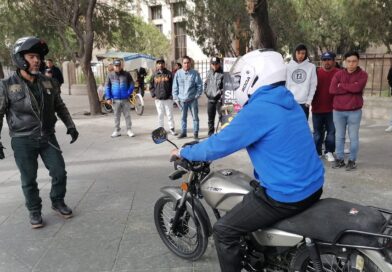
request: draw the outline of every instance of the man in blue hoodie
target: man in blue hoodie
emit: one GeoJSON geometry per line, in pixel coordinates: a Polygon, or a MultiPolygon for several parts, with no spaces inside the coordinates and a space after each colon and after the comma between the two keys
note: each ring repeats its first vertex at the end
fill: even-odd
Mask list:
{"type": "Polygon", "coordinates": [[[113,138],[121,136],[120,129],[121,112],[123,114],[125,119],[127,130],[127,135],[130,137],[134,137],[134,134],[131,129],[132,125],[130,112],[131,108],[130,107],[129,98],[132,93],[134,89],[134,83],[132,78],[129,72],[124,71],[122,68],[122,62],[119,60],[114,60],[113,65],[113,72],[109,73],[106,80],[105,87],[105,96],[108,104],[113,105],[115,121],[115,129],[111,136],[113,138]]]}
{"type": "Polygon", "coordinates": [[[255,50],[238,59],[231,70],[232,86],[235,91],[238,102],[243,107],[230,124],[219,133],[198,144],[187,146],[179,150],[173,150],[171,154],[192,161],[209,161],[218,159],[240,150],[246,148],[254,167],[255,178],[260,182],[259,188],[247,194],[239,204],[217,221],[213,228],[213,232],[221,268],[225,272],[238,272],[242,270],[240,248],[240,239],[244,234],[268,227],[281,220],[301,212],[317,202],[321,195],[324,181],[324,168],[317,154],[311,133],[300,105],[295,101],[292,93],[285,88],[286,68],[282,57],[279,53],[268,50],[255,50]]]}

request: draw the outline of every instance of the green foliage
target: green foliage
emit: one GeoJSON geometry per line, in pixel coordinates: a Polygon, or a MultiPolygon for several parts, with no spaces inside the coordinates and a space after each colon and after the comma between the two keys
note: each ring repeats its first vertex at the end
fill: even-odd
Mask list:
{"type": "Polygon", "coordinates": [[[246,11],[245,6],[243,1],[233,0],[192,0],[194,6],[188,7],[187,11],[189,18],[186,25],[187,31],[196,41],[201,46],[204,53],[208,55],[214,55],[221,54],[225,56],[231,56],[236,55],[232,42],[232,40],[238,39],[240,42],[241,51],[243,52],[250,38],[249,21],[249,17],[246,11]]]}
{"type": "Polygon", "coordinates": [[[119,18],[120,23],[117,29],[114,32],[113,30],[111,44],[121,51],[143,53],[158,57],[168,55],[170,48],[170,44],[167,38],[154,25],[143,22],[141,18],[127,14],[121,14],[121,18],[119,18]]]}
{"type": "MultiPolygon", "coordinates": [[[[82,15],[88,2],[84,0],[79,2],[78,10],[71,10],[73,1],[67,0],[56,1],[44,0],[40,1],[36,0],[16,0],[12,1],[0,0],[0,22],[2,27],[0,29],[0,59],[7,65],[11,65],[10,55],[10,51],[13,44],[18,38],[25,36],[37,36],[43,38],[48,43],[50,50],[48,57],[53,59],[57,62],[73,59],[80,53],[81,44],[75,31],[72,27],[72,16],[78,11],[80,23],[84,20],[82,15]],[[53,3],[63,8],[62,14],[54,13],[54,9],[49,9],[53,3]]],[[[156,56],[162,56],[167,54],[169,49],[169,42],[160,32],[155,26],[148,24],[124,11],[123,6],[131,2],[130,0],[117,0],[115,6],[110,6],[102,2],[97,3],[94,11],[93,20],[94,46],[100,48],[107,48],[114,47],[120,50],[144,53],[150,54],[156,56]]],[[[79,24],[78,29],[85,34],[85,29],[79,24]]]]}
{"type": "MultiPolygon", "coordinates": [[[[373,43],[386,45],[391,52],[392,36],[392,0],[274,0],[268,2],[268,8],[270,24],[275,33],[279,50],[287,52],[291,51],[297,43],[306,43],[315,56],[319,50],[331,50],[341,54],[350,49],[363,51],[373,43]]],[[[188,32],[203,49],[205,53],[211,55],[219,52],[226,54],[232,50],[231,43],[234,37],[239,37],[235,30],[234,26],[237,19],[241,18],[241,33],[247,33],[239,38],[243,43],[248,44],[250,37],[249,21],[247,12],[245,8],[246,0],[214,0],[192,0],[195,6],[188,11],[190,18],[188,25],[188,32]]]]}

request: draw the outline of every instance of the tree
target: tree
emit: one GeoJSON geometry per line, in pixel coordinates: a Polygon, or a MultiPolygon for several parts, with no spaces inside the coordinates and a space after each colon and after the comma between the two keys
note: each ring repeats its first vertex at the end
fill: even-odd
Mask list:
{"type": "Polygon", "coordinates": [[[134,16],[129,16],[129,14],[124,16],[118,21],[122,22],[119,25],[119,29],[113,32],[113,38],[112,45],[116,47],[118,50],[123,51],[135,52],[149,54],[153,56],[159,57],[167,55],[170,49],[170,44],[168,40],[159,30],[156,26],[143,22],[141,18],[134,16]]]}
{"type": "Polygon", "coordinates": [[[240,36],[235,32],[235,26],[239,16],[241,16],[241,31],[253,35],[244,35],[240,37],[243,44],[252,43],[253,48],[264,47],[272,47],[282,52],[287,52],[293,49],[300,42],[305,43],[313,54],[317,56],[319,51],[331,50],[341,54],[350,49],[364,51],[372,43],[385,44],[391,52],[392,34],[392,1],[388,0],[343,0],[277,0],[271,1],[263,0],[224,1],[220,0],[193,0],[194,8],[189,10],[191,20],[187,26],[189,33],[204,50],[205,54],[219,52],[225,53],[234,51],[230,48],[232,40],[240,36]],[[252,26],[248,26],[250,19],[252,26]]]}
{"type": "MultiPolygon", "coordinates": [[[[379,0],[375,1],[367,0],[363,0],[355,4],[361,9],[361,17],[366,18],[366,28],[370,29],[369,33],[372,37],[372,41],[377,44],[384,44],[387,48],[387,53],[392,53],[392,1],[388,0],[379,0]]],[[[357,16],[357,20],[361,21],[360,20],[359,16],[357,16]]]]}
{"type": "Polygon", "coordinates": [[[96,90],[96,82],[91,68],[92,52],[94,47],[100,48],[111,47],[119,49],[151,54],[157,56],[163,56],[168,52],[169,44],[166,38],[154,26],[144,23],[139,19],[131,15],[122,8],[132,0],[116,0],[111,7],[102,1],[90,0],[18,0],[12,1],[0,0],[0,19],[4,27],[0,28],[0,54],[6,63],[10,63],[9,54],[10,49],[15,40],[20,37],[34,35],[45,39],[50,46],[50,56],[58,61],[73,59],[81,64],[82,70],[87,80],[87,87],[91,114],[100,114],[100,106],[96,90]]]}
{"type": "Polygon", "coordinates": [[[186,26],[188,34],[190,34],[202,48],[203,52],[208,55],[215,55],[220,54],[224,56],[237,56],[245,53],[250,38],[249,19],[245,7],[244,2],[236,0],[192,0],[192,6],[188,7],[187,11],[189,18],[186,26]]]}
{"type": "Polygon", "coordinates": [[[274,33],[270,25],[268,13],[268,5],[267,0],[246,0],[246,5],[248,13],[251,19],[250,24],[250,28],[252,31],[252,45],[253,49],[262,48],[269,48],[276,49],[276,38],[274,33]]]}

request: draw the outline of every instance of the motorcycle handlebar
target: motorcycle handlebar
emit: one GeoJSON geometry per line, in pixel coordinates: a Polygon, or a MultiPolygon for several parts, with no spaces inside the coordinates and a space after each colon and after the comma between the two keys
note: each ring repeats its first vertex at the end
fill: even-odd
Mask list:
{"type": "Polygon", "coordinates": [[[210,166],[210,162],[194,161],[189,161],[183,158],[178,158],[178,156],[176,160],[174,160],[174,168],[177,170],[182,170],[177,168],[181,168],[186,171],[201,172],[210,166]]]}
{"type": "Polygon", "coordinates": [[[182,170],[177,170],[175,171],[169,175],[169,178],[172,180],[176,180],[180,178],[185,174],[187,173],[186,171],[182,170]]]}

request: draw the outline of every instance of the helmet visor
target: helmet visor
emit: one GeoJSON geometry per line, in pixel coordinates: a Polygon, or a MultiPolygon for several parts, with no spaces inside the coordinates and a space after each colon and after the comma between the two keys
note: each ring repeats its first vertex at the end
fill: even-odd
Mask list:
{"type": "Polygon", "coordinates": [[[243,106],[249,98],[248,92],[253,81],[254,75],[254,68],[247,64],[243,57],[239,57],[234,63],[230,70],[229,76],[229,80],[227,88],[233,92],[235,100],[234,104],[238,104],[243,106]]]}

